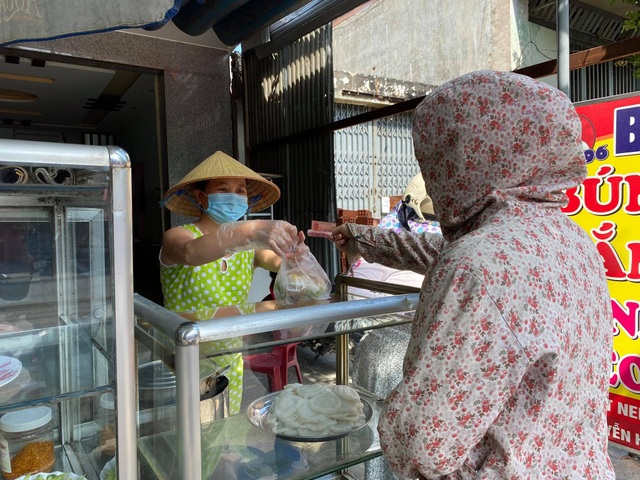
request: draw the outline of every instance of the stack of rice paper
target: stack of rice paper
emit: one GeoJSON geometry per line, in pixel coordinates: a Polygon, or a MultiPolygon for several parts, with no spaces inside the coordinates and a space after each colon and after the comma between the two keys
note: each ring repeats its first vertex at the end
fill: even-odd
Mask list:
{"type": "Polygon", "coordinates": [[[274,434],[303,437],[323,437],[342,434],[353,430],[362,426],[365,422],[364,406],[357,392],[352,388],[346,385],[314,384],[304,385],[295,383],[286,386],[276,399],[270,409],[266,423],[274,434]]]}

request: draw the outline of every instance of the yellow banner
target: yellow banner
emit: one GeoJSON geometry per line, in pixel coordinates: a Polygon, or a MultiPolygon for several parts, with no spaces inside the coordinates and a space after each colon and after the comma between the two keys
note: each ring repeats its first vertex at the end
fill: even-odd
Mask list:
{"type": "Polygon", "coordinates": [[[588,172],[587,178],[579,188],[567,191],[569,203],[563,210],[589,233],[603,259],[612,302],[614,321],[610,386],[609,437],[611,441],[640,452],[640,203],[640,95],[575,106],[583,123],[583,139],[588,172]]]}

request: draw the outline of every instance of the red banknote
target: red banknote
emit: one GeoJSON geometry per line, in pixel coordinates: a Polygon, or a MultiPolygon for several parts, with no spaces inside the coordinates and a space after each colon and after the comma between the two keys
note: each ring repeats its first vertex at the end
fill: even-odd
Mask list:
{"type": "Polygon", "coordinates": [[[307,237],[317,237],[331,239],[331,232],[336,226],[336,224],[331,222],[318,221],[312,220],[312,224],[311,228],[307,232],[307,237]]]}

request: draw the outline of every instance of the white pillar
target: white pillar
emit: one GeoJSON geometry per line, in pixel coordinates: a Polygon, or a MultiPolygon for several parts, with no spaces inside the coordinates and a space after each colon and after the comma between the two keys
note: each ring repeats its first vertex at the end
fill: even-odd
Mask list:
{"type": "Polygon", "coordinates": [[[556,21],[557,43],[557,80],[558,88],[570,97],[570,63],[569,58],[570,54],[569,37],[569,0],[556,0],[556,21]]]}

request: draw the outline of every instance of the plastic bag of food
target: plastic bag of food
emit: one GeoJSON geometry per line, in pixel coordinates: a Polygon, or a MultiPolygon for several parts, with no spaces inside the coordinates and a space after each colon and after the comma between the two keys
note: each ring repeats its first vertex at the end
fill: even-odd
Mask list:
{"type": "Polygon", "coordinates": [[[329,298],[332,285],[326,273],[305,244],[301,243],[296,246],[294,250],[283,257],[281,266],[274,283],[274,296],[278,302],[286,304],[295,304],[304,300],[323,300],[329,298]]]}

